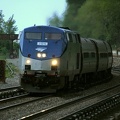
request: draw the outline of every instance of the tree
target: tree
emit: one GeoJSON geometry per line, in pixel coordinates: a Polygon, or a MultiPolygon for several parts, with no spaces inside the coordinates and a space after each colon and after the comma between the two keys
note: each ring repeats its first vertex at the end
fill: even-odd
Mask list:
{"type": "Polygon", "coordinates": [[[71,29],[77,31],[81,34],[82,37],[98,39],[106,41],[108,41],[112,44],[118,46],[120,46],[120,41],[119,43],[120,37],[120,10],[119,8],[120,4],[120,0],[114,0],[114,3],[113,0],[66,0],[67,4],[67,6],[66,10],[62,19],[55,14],[53,16],[51,20],[50,18],[50,25],[61,26],[69,27],[71,29]],[[60,25],[58,24],[59,22],[60,20],[60,25]]]}
{"type": "Polygon", "coordinates": [[[67,8],[65,14],[64,15],[63,26],[67,26],[72,29],[75,30],[79,29],[78,28],[78,24],[76,24],[76,18],[78,15],[78,11],[80,7],[81,9],[81,7],[84,3],[86,0],[66,0],[67,4],[67,8]]]}
{"type": "MultiPolygon", "coordinates": [[[[4,19],[4,15],[2,14],[2,10],[0,10],[0,34],[15,34],[15,33],[17,30],[18,29],[17,26],[15,26],[16,21],[13,19],[14,15],[12,15],[6,22],[4,19]]],[[[2,54],[9,53],[10,49],[11,49],[12,41],[8,40],[0,40],[0,53],[2,54]]]]}
{"type": "Polygon", "coordinates": [[[119,43],[120,37],[120,11],[119,7],[120,5],[120,1],[118,0],[114,0],[114,3],[113,0],[87,0],[89,1],[83,0],[67,0],[68,5],[66,10],[63,22],[64,26],[67,26],[74,30],[79,31],[82,37],[92,38],[104,40],[108,41],[112,44],[120,45],[120,41],[119,43]]]}
{"type": "Polygon", "coordinates": [[[3,30],[4,18],[3,20],[4,15],[2,14],[2,10],[0,10],[0,33],[3,33],[5,31],[3,30]]]}
{"type": "Polygon", "coordinates": [[[4,23],[4,32],[10,34],[14,34],[17,30],[18,29],[16,25],[15,27],[14,24],[17,22],[13,19],[14,15],[13,15],[5,22],[4,23]]]}
{"type": "Polygon", "coordinates": [[[62,18],[58,16],[56,12],[55,12],[51,18],[48,18],[47,23],[48,21],[48,25],[60,27],[62,26],[62,22],[63,22],[62,18]]]}
{"type": "Polygon", "coordinates": [[[120,41],[119,43],[120,37],[120,13],[119,15],[120,11],[119,6],[120,6],[120,2],[119,0],[115,0],[114,3],[112,0],[108,1],[110,0],[106,0],[102,6],[101,5],[101,10],[104,10],[103,15],[103,23],[106,29],[106,34],[107,32],[106,36],[106,40],[110,40],[111,43],[116,45],[119,46],[120,46],[120,41]]]}

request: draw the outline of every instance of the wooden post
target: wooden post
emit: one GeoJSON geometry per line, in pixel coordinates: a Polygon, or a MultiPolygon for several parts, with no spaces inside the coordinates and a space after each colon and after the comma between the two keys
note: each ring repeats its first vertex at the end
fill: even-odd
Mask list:
{"type": "Polygon", "coordinates": [[[4,60],[0,60],[0,82],[1,82],[5,83],[5,71],[6,61],[4,60]]]}

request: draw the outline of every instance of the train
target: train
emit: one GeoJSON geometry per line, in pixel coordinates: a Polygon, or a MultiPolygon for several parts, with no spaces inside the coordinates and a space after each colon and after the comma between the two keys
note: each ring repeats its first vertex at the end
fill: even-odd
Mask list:
{"type": "Polygon", "coordinates": [[[84,88],[88,86],[94,85],[102,82],[106,82],[106,80],[111,78],[112,74],[111,73],[112,64],[113,60],[112,50],[111,46],[108,42],[100,40],[96,40],[91,38],[82,38],[78,32],[72,30],[67,27],[62,27],[48,26],[43,25],[39,26],[33,26],[25,28],[20,34],[19,37],[20,42],[19,57],[20,80],[20,81],[22,88],[28,92],[33,93],[54,93],[60,90],[64,90],[84,88]]]}

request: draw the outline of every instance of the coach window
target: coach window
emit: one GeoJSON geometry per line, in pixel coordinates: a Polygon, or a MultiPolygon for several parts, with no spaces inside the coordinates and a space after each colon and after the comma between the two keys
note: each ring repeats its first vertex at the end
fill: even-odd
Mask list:
{"type": "Polygon", "coordinates": [[[107,58],[107,53],[100,53],[100,57],[103,58],[107,58]]]}
{"type": "Polygon", "coordinates": [[[84,53],[84,58],[89,58],[89,53],[87,52],[84,53]]]}
{"type": "Polygon", "coordinates": [[[91,52],[91,58],[95,58],[95,53],[93,52],[91,52]]]}
{"type": "Polygon", "coordinates": [[[100,53],[100,58],[103,58],[103,53],[100,53]]]}
{"type": "Polygon", "coordinates": [[[39,39],[40,40],[42,36],[41,37],[41,33],[37,33],[27,32],[25,34],[25,39],[30,40],[38,40],[39,39]]]}
{"type": "Polygon", "coordinates": [[[45,40],[60,40],[62,38],[62,34],[58,33],[45,33],[45,40]]]}
{"type": "Polygon", "coordinates": [[[110,51],[108,54],[109,57],[112,57],[112,53],[110,51]]]}

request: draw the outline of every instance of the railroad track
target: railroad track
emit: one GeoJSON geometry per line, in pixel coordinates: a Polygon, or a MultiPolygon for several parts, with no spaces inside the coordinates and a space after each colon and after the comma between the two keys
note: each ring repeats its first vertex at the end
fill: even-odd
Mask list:
{"type": "Polygon", "coordinates": [[[115,65],[112,69],[112,73],[115,74],[120,75],[120,65],[116,66],[115,65]]]}
{"type": "MultiPolygon", "coordinates": [[[[109,85],[106,85],[111,87],[107,89],[103,89],[95,92],[96,88],[97,90],[97,86],[95,86],[93,90],[94,92],[90,91],[90,89],[82,91],[78,93],[74,93],[69,96],[68,92],[65,96],[63,95],[59,95],[49,96],[45,98],[43,97],[42,99],[30,97],[29,96],[18,98],[18,100],[22,100],[22,102],[15,104],[14,104],[8,100],[3,107],[3,102],[0,107],[1,108],[0,113],[0,118],[1,120],[12,119],[48,119],[48,118],[52,120],[53,119],[63,119],[68,115],[77,116],[72,114],[76,112],[82,110],[83,116],[81,117],[86,116],[90,113],[88,111],[86,115],[86,112],[84,112],[84,109],[87,110],[87,107],[93,106],[93,105],[98,103],[101,101],[105,100],[106,97],[108,100],[108,96],[112,96],[120,91],[120,89],[119,80],[118,83],[116,85],[112,86],[111,86],[107,83],[105,83],[109,85]],[[63,118],[61,116],[65,116],[63,118]],[[91,92],[88,94],[86,93],[91,92]],[[113,91],[114,88],[114,93],[113,91]],[[34,99],[33,101],[31,100],[34,99]],[[9,105],[7,104],[10,103],[9,105]],[[1,117],[2,115],[2,119],[1,117]],[[5,109],[2,109],[3,108],[5,109]],[[57,115],[57,118],[56,117],[57,115]]],[[[12,101],[16,101],[14,98],[12,101]]],[[[112,82],[115,83],[116,83],[116,81],[112,82]]]]}
{"type": "MultiPolygon", "coordinates": [[[[65,116],[58,119],[59,120],[84,120],[82,119],[87,120],[104,120],[102,119],[107,120],[119,120],[120,118],[120,93],[119,91],[115,93],[115,94],[111,96],[107,95],[109,96],[105,98],[102,100],[97,101],[99,102],[93,103],[91,101],[91,105],[89,105],[85,107],[84,108],[69,114],[65,116]]],[[[119,79],[118,76],[117,79],[119,79]]],[[[115,78],[116,80],[116,77],[115,78]]],[[[118,86],[119,88],[119,85],[118,86]]]]}
{"type": "Polygon", "coordinates": [[[93,103],[90,105],[86,106],[86,107],[75,112],[69,114],[65,116],[58,119],[59,120],[77,120],[75,119],[79,120],[77,119],[81,120],[85,119],[85,120],[101,120],[102,118],[104,118],[100,116],[102,116],[103,115],[107,112],[114,108],[118,105],[120,104],[120,93],[117,94],[112,96],[99,101],[97,103],[93,103]],[[98,118],[100,117],[101,119],[98,118]]]}
{"type": "Polygon", "coordinates": [[[26,100],[24,99],[28,98],[28,93],[25,94],[13,97],[7,98],[0,100],[0,106],[3,106],[1,107],[0,107],[0,111],[1,111],[15,107],[20,105],[21,104],[23,103],[19,103],[20,99],[26,100]],[[16,101],[15,103],[13,102],[16,101]]]}
{"type": "Polygon", "coordinates": [[[8,98],[9,100],[9,98],[23,94],[27,94],[26,93],[20,86],[15,86],[17,87],[13,87],[2,89],[0,89],[0,100],[3,99],[8,98]]]}
{"type": "Polygon", "coordinates": [[[4,89],[0,89],[0,92],[6,91],[15,90],[21,88],[20,86],[16,86],[14,87],[9,87],[4,89]]]}
{"type": "Polygon", "coordinates": [[[11,101],[16,99],[20,99],[28,96],[29,94],[28,93],[24,93],[24,94],[14,96],[2,99],[0,99],[0,104],[11,101]]]}
{"type": "Polygon", "coordinates": [[[36,102],[40,100],[46,99],[47,98],[51,96],[47,95],[49,96],[39,97],[35,98],[37,97],[31,97],[27,95],[29,94],[23,94],[25,95],[21,95],[8,100],[9,99],[5,100],[7,99],[3,100],[2,101],[2,105],[1,106],[3,107],[0,107],[0,112],[4,110],[7,110],[12,109],[16,107],[18,107],[31,103],[36,102]],[[22,98],[22,102],[21,100],[22,98]]]}
{"type": "MultiPolygon", "coordinates": [[[[85,110],[88,111],[88,108],[104,101],[107,99],[109,99],[108,95],[106,97],[106,93],[107,95],[108,93],[110,97],[111,95],[113,99],[113,94],[115,94],[117,93],[115,92],[120,90],[120,85],[116,85],[118,86],[115,86],[111,88],[104,90],[101,91],[87,96],[82,97],[82,98],[80,97],[70,101],[62,103],[56,106],[50,107],[46,109],[43,109],[38,112],[25,116],[21,118],[22,120],[35,119],[35,118],[38,119],[44,119],[42,120],[50,118],[51,120],[56,119],[60,119],[60,120],[64,119],[68,119],[68,116],[73,116],[73,112],[74,110],[76,115],[76,110],[78,113],[78,110],[81,111],[85,110]],[[114,88],[114,92],[112,95],[111,92],[112,90],[112,93],[114,88]],[[65,111],[69,111],[70,112],[65,112],[65,111]],[[63,110],[64,112],[64,113],[62,112],[63,110]],[[63,116],[65,117],[60,117],[63,116]]],[[[85,116],[86,112],[83,112],[83,114],[81,118],[81,120],[83,120],[83,116],[85,119],[85,116]]],[[[90,109],[89,111],[91,112],[90,109]]],[[[94,116],[95,118],[95,115],[94,116]]]]}

